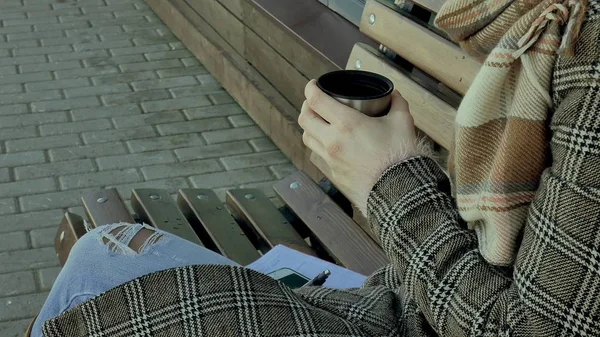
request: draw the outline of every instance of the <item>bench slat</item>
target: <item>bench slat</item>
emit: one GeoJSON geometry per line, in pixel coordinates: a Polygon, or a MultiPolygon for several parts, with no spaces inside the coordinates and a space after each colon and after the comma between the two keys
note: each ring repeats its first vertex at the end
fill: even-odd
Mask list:
{"type": "Polygon", "coordinates": [[[139,216],[142,221],[146,223],[199,245],[204,246],[192,227],[181,212],[177,207],[169,194],[165,190],[155,189],[132,189],[131,203],[134,210],[139,216]]]}
{"type": "Polygon", "coordinates": [[[260,257],[260,255],[254,246],[219,199],[215,192],[209,189],[180,189],[177,204],[191,224],[199,223],[203,228],[214,244],[219,253],[242,265],[250,264],[260,257]]]}
{"type": "Polygon", "coordinates": [[[68,257],[72,247],[79,238],[86,234],[87,230],[86,230],[83,218],[75,214],[66,212],[59,226],[54,242],[55,250],[61,266],[64,266],[68,257]]]}
{"type": "Polygon", "coordinates": [[[262,191],[255,189],[237,189],[227,191],[227,204],[235,216],[253,227],[254,231],[271,247],[281,244],[306,254],[316,256],[316,254],[285,218],[269,200],[262,191]]]}
{"type": "Polygon", "coordinates": [[[429,136],[437,143],[446,149],[450,149],[453,143],[454,131],[454,119],[456,115],[456,109],[434,95],[426,89],[414,81],[407,75],[402,72],[382,54],[370,47],[362,44],[356,44],[349,59],[347,69],[354,69],[357,60],[360,60],[361,66],[361,70],[369,71],[381,74],[389,78],[405,99],[409,102],[412,115],[414,117],[415,125],[429,136]]]}
{"type": "Polygon", "coordinates": [[[303,172],[297,172],[274,185],[274,189],[279,196],[302,221],[308,226],[315,236],[335,259],[348,268],[357,272],[368,275],[389,262],[382,249],[350,218],[303,172]]]}
{"type": "Polygon", "coordinates": [[[402,15],[393,9],[375,0],[368,0],[360,24],[360,30],[368,36],[379,42],[430,75],[462,95],[464,95],[480,69],[481,65],[477,60],[471,57],[457,46],[442,37],[402,15]],[[371,24],[372,14],[375,19],[371,24]]]}
{"type": "Polygon", "coordinates": [[[107,189],[95,192],[83,196],[82,201],[88,217],[91,222],[92,227],[96,227],[104,225],[123,222],[128,223],[135,223],[125,204],[118,193],[116,189],[107,189]]]}

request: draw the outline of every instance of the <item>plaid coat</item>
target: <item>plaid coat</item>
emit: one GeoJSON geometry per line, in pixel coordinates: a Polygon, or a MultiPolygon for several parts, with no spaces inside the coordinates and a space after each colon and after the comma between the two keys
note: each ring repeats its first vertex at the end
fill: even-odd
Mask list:
{"type": "Polygon", "coordinates": [[[362,289],[340,290],[316,288],[293,291],[266,276],[238,267],[214,266],[192,266],[158,272],[126,283],[82,304],[45,324],[44,333],[46,337],[121,336],[422,336],[600,336],[600,4],[591,0],[575,58],[558,58],[553,77],[554,112],[550,125],[552,162],[543,174],[539,188],[530,209],[514,269],[506,269],[489,265],[479,254],[476,236],[461,221],[451,195],[448,179],[432,159],[421,157],[410,158],[389,168],[375,185],[368,202],[368,217],[373,230],[378,234],[392,264],[372,275],[362,289]]]}

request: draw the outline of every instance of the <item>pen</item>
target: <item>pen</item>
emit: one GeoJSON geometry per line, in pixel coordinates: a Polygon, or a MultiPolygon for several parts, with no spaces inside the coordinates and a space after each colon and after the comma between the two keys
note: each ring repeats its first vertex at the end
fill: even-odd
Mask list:
{"type": "Polygon", "coordinates": [[[330,270],[325,270],[309,281],[304,285],[301,287],[316,286],[320,286],[324,284],[327,279],[331,274],[330,270]]]}

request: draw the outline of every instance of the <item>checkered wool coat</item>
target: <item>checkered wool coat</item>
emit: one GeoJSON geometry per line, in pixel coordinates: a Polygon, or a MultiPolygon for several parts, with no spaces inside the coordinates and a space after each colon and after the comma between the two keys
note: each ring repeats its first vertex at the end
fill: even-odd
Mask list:
{"type": "Polygon", "coordinates": [[[588,14],[574,58],[559,58],[555,67],[553,85],[554,114],[549,126],[552,162],[543,175],[539,189],[530,210],[514,269],[503,269],[487,264],[478,251],[476,237],[461,221],[449,192],[448,179],[431,158],[416,157],[394,165],[383,174],[370,195],[368,217],[373,230],[378,234],[392,264],[370,277],[363,288],[345,291],[320,288],[292,290],[264,275],[238,267],[214,266],[193,266],[158,272],[126,283],[82,304],[45,324],[44,333],[46,337],[121,336],[329,336],[600,336],[600,4],[595,0],[590,2],[588,14]]]}

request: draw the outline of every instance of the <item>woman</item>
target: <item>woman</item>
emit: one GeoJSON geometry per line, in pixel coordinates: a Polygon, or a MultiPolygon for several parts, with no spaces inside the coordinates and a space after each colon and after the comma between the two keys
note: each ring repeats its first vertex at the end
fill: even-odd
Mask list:
{"type": "Polygon", "coordinates": [[[326,160],[342,190],[360,203],[392,264],[372,275],[361,289],[339,290],[316,288],[292,290],[263,275],[234,265],[225,259],[169,235],[140,226],[116,225],[93,231],[76,244],[34,327],[33,336],[95,336],[569,336],[600,336],[600,142],[600,46],[600,6],[597,0],[586,4],[579,1],[449,1],[438,15],[438,23],[468,50],[476,54],[491,53],[460,108],[454,158],[458,208],[450,193],[450,182],[439,166],[420,149],[407,102],[396,92],[388,116],[371,119],[329,98],[310,81],[300,119],[306,145],[326,160]]]}

